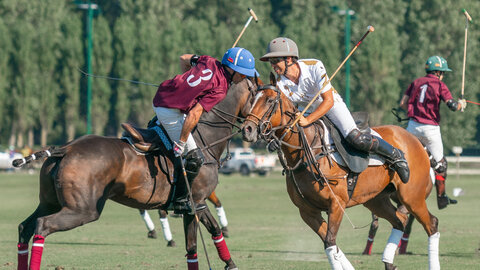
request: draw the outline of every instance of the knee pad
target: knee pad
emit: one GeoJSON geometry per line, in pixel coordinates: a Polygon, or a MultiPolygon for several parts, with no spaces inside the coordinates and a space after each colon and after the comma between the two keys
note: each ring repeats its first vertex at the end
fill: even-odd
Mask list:
{"type": "Polygon", "coordinates": [[[192,180],[197,175],[200,169],[204,162],[204,156],[201,150],[197,148],[188,152],[185,157],[186,162],[185,163],[185,169],[189,175],[189,176],[188,178],[192,180]],[[190,177],[191,176],[193,176],[193,178],[190,177]]]}
{"type": "MultiPolygon", "coordinates": [[[[435,173],[440,174],[444,174],[446,175],[447,168],[448,164],[445,157],[443,157],[439,162],[435,162],[432,166],[434,169],[435,173]]],[[[434,161],[433,158],[432,160],[434,161]]],[[[432,161],[431,163],[433,163],[432,161]]]]}
{"type": "Polygon", "coordinates": [[[357,129],[355,129],[350,132],[346,138],[346,140],[356,148],[360,150],[368,152],[372,149],[374,142],[373,136],[372,135],[367,133],[363,133],[357,129]]]}

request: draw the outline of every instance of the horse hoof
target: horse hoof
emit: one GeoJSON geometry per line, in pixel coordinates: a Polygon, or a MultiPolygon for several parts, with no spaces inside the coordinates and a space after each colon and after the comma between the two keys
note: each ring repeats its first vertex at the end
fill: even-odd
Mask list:
{"type": "Polygon", "coordinates": [[[228,229],[225,225],[225,227],[222,227],[221,229],[223,236],[223,237],[228,238],[229,236],[228,229]]]}
{"type": "Polygon", "coordinates": [[[170,240],[169,242],[168,240],[167,247],[175,247],[176,246],[176,242],[174,240],[170,240]]]}
{"type": "Polygon", "coordinates": [[[149,231],[147,235],[147,237],[153,239],[157,239],[157,234],[155,230],[151,230],[153,231],[149,231]]]}
{"type": "Polygon", "coordinates": [[[394,265],[391,263],[384,262],[385,266],[385,270],[398,270],[398,268],[394,265]]]}
{"type": "Polygon", "coordinates": [[[224,269],[227,270],[238,270],[238,267],[235,266],[231,267],[230,268],[227,264],[227,267],[226,265],[224,269]]]}

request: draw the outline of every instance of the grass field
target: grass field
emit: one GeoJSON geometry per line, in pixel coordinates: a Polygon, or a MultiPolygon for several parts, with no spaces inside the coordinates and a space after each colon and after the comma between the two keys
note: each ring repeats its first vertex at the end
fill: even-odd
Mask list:
{"type": "MultiPolygon", "coordinates": [[[[266,178],[260,177],[221,176],[217,192],[224,205],[229,222],[230,237],[226,240],[233,258],[240,269],[329,269],[329,265],[320,239],[302,221],[295,206],[291,202],[286,191],[284,177],[277,172],[266,178]]],[[[42,269],[54,269],[59,266],[65,269],[186,269],[186,263],[181,220],[177,218],[170,218],[170,225],[178,247],[168,248],[161,235],[157,212],[149,211],[159,231],[159,239],[146,239],[147,231],[136,209],[131,209],[109,201],[99,221],[69,231],[52,234],[46,238],[42,269]]],[[[452,175],[447,183],[448,193],[452,194],[453,187],[462,187],[466,193],[458,199],[460,204],[438,211],[434,196],[428,199],[429,210],[440,219],[440,260],[442,269],[480,269],[480,176],[462,176],[459,181],[452,175]]],[[[16,269],[17,225],[33,212],[38,202],[38,175],[1,173],[0,179],[0,269],[16,269]]],[[[381,255],[391,229],[389,224],[381,220],[371,257],[361,255],[367,238],[368,226],[362,229],[353,229],[345,217],[336,242],[357,269],[383,269],[381,255]]],[[[428,269],[427,236],[419,224],[415,222],[407,249],[413,254],[396,256],[395,263],[400,269],[428,269]]],[[[369,225],[371,215],[362,205],[346,210],[355,226],[369,225]]],[[[223,263],[219,260],[209,235],[202,226],[212,269],[223,269],[223,263]]],[[[207,261],[199,237],[198,252],[200,269],[208,269],[207,261]]]]}

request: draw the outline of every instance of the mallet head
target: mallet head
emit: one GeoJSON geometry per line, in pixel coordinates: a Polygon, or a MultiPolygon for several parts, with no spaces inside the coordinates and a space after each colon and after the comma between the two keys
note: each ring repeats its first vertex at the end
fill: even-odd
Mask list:
{"type": "Polygon", "coordinates": [[[471,22],[472,20],[472,18],[471,17],[465,9],[462,9],[463,14],[466,16],[467,20],[471,22]]]}
{"type": "Polygon", "coordinates": [[[258,19],[254,11],[252,10],[254,9],[248,8],[248,10],[251,15],[255,21],[256,22],[258,22],[258,19]]]}
{"type": "Polygon", "coordinates": [[[375,30],[373,26],[372,27],[371,25],[367,27],[367,29],[369,32],[373,32],[375,30]]]}

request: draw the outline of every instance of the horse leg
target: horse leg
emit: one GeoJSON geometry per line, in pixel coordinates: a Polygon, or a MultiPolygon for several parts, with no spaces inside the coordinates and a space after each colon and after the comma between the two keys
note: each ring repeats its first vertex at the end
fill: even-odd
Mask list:
{"type": "Polygon", "coordinates": [[[333,270],[354,270],[354,268],[345,255],[336,245],[336,238],[343,216],[343,212],[341,207],[345,208],[345,203],[340,206],[334,199],[330,206],[328,213],[328,219],[327,230],[324,243],[326,255],[333,270]]]}
{"type": "Polygon", "coordinates": [[[408,194],[404,196],[404,204],[407,208],[410,213],[414,215],[417,220],[421,223],[428,236],[428,238],[429,269],[440,269],[439,254],[439,244],[440,234],[438,231],[438,218],[431,214],[428,210],[425,199],[413,201],[415,199],[408,195],[408,194]]]}
{"type": "Polygon", "coordinates": [[[228,225],[228,221],[223,207],[220,201],[216,195],[214,190],[207,199],[215,205],[215,207],[218,219],[222,228],[221,229],[224,237],[228,238],[229,237],[227,225],[228,225]]]}
{"type": "Polygon", "coordinates": [[[220,259],[226,263],[226,269],[237,269],[237,268],[231,257],[229,250],[223,236],[222,230],[220,229],[218,224],[211,213],[208,208],[206,208],[200,212],[199,218],[203,225],[207,228],[208,232],[212,235],[212,239],[217,250],[218,256],[219,254],[220,259]]]}
{"type": "Polygon", "coordinates": [[[156,239],[157,237],[154,224],[150,216],[147,211],[143,209],[139,209],[140,214],[146,226],[148,231],[147,236],[149,238],[156,239]]]}
{"type": "Polygon", "coordinates": [[[407,220],[407,216],[405,211],[397,211],[397,209],[392,203],[389,195],[380,195],[365,203],[364,206],[371,210],[374,214],[385,219],[391,223],[393,227],[389,238],[386,246],[383,253],[382,260],[385,265],[385,269],[389,270],[397,267],[393,265],[394,257],[404,229],[407,220]]]}
{"type": "Polygon", "coordinates": [[[34,233],[36,225],[36,221],[38,217],[48,215],[59,210],[55,208],[53,209],[49,209],[42,204],[39,204],[36,210],[26,219],[18,226],[18,230],[19,238],[17,246],[18,250],[18,258],[17,270],[28,270],[28,256],[29,258],[28,244],[34,233]]]}
{"type": "Polygon", "coordinates": [[[363,255],[371,255],[373,244],[374,239],[379,226],[378,223],[378,217],[374,214],[372,212],[372,222],[370,227],[369,234],[367,240],[366,246],[362,254],[363,255]]]}
{"type": "Polygon", "coordinates": [[[159,209],[158,211],[159,215],[160,222],[161,222],[164,239],[168,242],[167,245],[167,247],[175,247],[176,245],[175,241],[173,239],[169,224],[169,222],[167,216],[168,215],[166,211],[164,210],[159,209]]]}
{"type": "Polygon", "coordinates": [[[196,219],[195,215],[183,214],[183,222],[184,228],[185,240],[187,263],[187,270],[197,270],[199,269],[197,253],[197,233],[198,223],[196,219]]]}
{"type": "Polygon", "coordinates": [[[408,221],[404,231],[404,233],[401,239],[399,246],[399,254],[407,254],[407,251],[406,251],[408,243],[409,238],[409,234],[411,233],[412,226],[415,219],[415,217],[411,214],[409,214],[408,221]]]}

